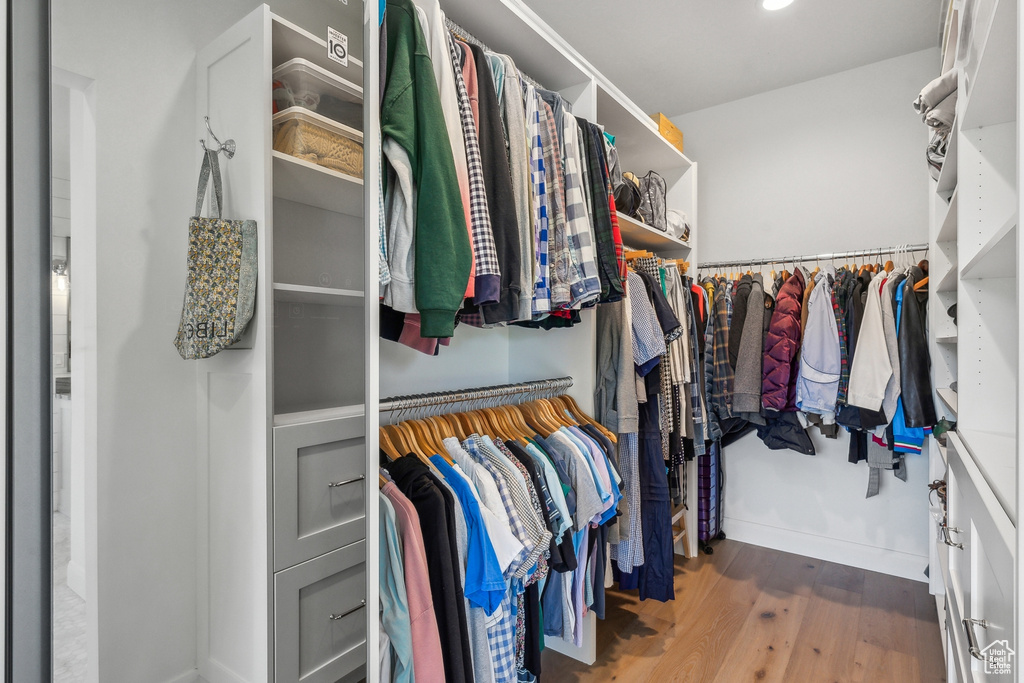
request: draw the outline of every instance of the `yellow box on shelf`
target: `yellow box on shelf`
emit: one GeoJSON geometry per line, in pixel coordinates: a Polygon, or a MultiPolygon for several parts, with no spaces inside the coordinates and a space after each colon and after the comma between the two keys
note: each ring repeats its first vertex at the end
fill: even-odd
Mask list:
{"type": "Polygon", "coordinates": [[[684,145],[683,133],[663,114],[659,112],[651,115],[651,117],[658,126],[660,134],[671,144],[678,149],[680,153],[683,153],[684,145]]]}

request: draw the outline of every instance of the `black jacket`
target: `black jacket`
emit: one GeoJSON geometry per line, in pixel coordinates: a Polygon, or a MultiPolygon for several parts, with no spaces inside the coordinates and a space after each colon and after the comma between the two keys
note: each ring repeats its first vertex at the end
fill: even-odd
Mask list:
{"type": "Polygon", "coordinates": [[[809,436],[801,426],[795,412],[779,412],[766,419],[767,425],[756,427],[758,436],[770,450],[782,450],[789,449],[807,455],[815,455],[815,449],[809,436]]]}
{"type": "Polygon", "coordinates": [[[923,276],[921,269],[914,266],[902,284],[903,299],[898,340],[900,364],[901,394],[907,427],[918,428],[933,427],[937,421],[930,376],[930,358],[927,343],[925,306],[928,294],[915,292],[913,287],[923,276]]]}
{"type": "Polygon", "coordinates": [[[510,171],[505,149],[505,139],[498,99],[495,91],[487,55],[477,45],[470,45],[478,74],[478,89],[479,143],[490,219],[500,271],[500,288],[499,301],[494,304],[481,306],[481,312],[485,321],[490,324],[515,320],[518,316],[519,302],[523,287],[519,280],[521,254],[518,223],[510,171]]]}

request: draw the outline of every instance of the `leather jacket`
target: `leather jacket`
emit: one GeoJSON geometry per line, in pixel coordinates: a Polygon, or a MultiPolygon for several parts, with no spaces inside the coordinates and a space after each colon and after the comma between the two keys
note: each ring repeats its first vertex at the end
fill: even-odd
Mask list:
{"type": "Polygon", "coordinates": [[[907,427],[933,427],[937,421],[930,375],[930,359],[927,342],[925,306],[927,301],[927,292],[914,292],[913,286],[923,277],[923,272],[919,267],[913,266],[902,284],[903,290],[903,301],[898,339],[900,366],[901,395],[907,427]]]}

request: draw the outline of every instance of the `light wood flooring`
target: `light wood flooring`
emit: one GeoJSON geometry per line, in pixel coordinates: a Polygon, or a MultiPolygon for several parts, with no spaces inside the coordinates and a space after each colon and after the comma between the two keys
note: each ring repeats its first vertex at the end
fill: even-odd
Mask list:
{"type": "Polygon", "coordinates": [[[676,556],[675,602],[640,601],[632,594],[608,591],[606,620],[598,621],[597,662],[589,667],[547,649],[543,654],[542,680],[566,683],[585,681],[720,683],[812,683],[823,682],[904,683],[945,681],[945,667],[934,599],[926,584],[732,541],[715,542],[714,553],[687,560],[676,556]]]}

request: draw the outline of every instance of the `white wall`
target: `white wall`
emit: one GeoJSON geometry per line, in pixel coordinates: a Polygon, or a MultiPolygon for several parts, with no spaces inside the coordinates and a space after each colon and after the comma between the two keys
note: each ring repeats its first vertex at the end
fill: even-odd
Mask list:
{"type": "MultiPolygon", "coordinates": [[[[927,177],[925,154],[926,131],[911,107],[912,99],[940,68],[938,50],[927,50],[674,118],[686,137],[687,153],[700,162],[701,261],[809,254],[928,241],[927,177]]],[[[923,456],[908,457],[909,482],[904,483],[883,472],[881,495],[866,500],[867,466],[847,463],[848,437],[829,441],[815,434],[816,457],[770,451],[752,434],[725,450],[725,531],[728,537],[921,580],[927,561],[927,462],[923,456]]]]}

